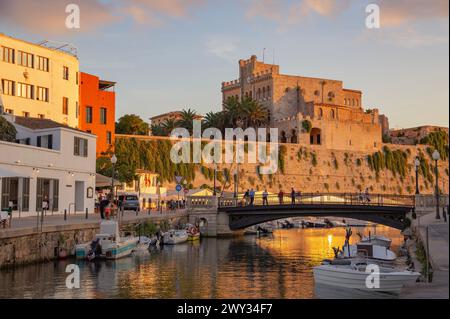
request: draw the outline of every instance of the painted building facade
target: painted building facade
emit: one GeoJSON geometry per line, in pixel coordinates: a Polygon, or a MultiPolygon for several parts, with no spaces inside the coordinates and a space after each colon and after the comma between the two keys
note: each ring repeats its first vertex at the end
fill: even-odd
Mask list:
{"type": "Polygon", "coordinates": [[[52,120],[22,117],[6,114],[1,115],[16,127],[16,142],[10,142],[0,141],[0,201],[1,209],[13,208],[13,218],[35,215],[47,206],[47,214],[63,214],[65,209],[69,213],[83,212],[87,209],[91,214],[94,210],[95,182],[95,144],[96,136],[65,126],[52,120]]]}
{"type": "MultiPolygon", "coordinates": [[[[345,149],[359,151],[367,151],[381,148],[382,141],[382,128],[378,109],[363,110],[363,93],[359,90],[343,88],[343,81],[336,80],[280,74],[279,66],[274,64],[268,64],[258,61],[256,56],[252,56],[249,60],[239,60],[239,79],[222,83],[222,97],[224,103],[231,96],[241,99],[247,97],[254,99],[269,110],[270,126],[279,128],[279,141],[284,142],[298,143],[310,145],[319,145],[329,149],[345,149]],[[303,121],[308,121],[312,124],[310,130],[305,128],[303,121]]],[[[387,118],[383,117],[383,124],[387,124],[387,118]]]]}
{"type": "Polygon", "coordinates": [[[97,76],[81,72],[80,75],[80,104],[79,129],[97,136],[97,146],[96,151],[98,157],[108,151],[113,151],[115,136],[115,96],[114,87],[116,83],[99,79],[97,76]]]}
{"type": "Polygon", "coordinates": [[[79,105],[79,60],[73,51],[68,50],[69,46],[53,46],[47,42],[35,44],[10,37],[0,33],[0,84],[4,109],[8,113],[20,116],[50,119],[67,125],[71,127],[78,127],[79,105]]]}

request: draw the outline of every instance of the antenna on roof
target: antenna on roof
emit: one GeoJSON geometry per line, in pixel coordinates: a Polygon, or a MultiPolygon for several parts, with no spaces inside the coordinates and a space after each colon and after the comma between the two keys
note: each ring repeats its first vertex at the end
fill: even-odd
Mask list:
{"type": "Polygon", "coordinates": [[[266,48],[263,48],[263,64],[265,61],[265,52],[266,48]]]}
{"type": "Polygon", "coordinates": [[[273,50],[273,63],[275,66],[275,47],[273,50]]]}

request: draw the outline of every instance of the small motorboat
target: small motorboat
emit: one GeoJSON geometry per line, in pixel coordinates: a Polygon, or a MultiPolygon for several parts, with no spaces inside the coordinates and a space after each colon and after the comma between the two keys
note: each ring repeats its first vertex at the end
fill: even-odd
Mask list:
{"type": "Polygon", "coordinates": [[[188,236],[188,241],[195,241],[200,239],[200,232],[199,228],[193,225],[189,224],[188,224],[186,228],[186,229],[188,236]]]}
{"type": "Polygon", "coordinates": [[[75,246],[76,259],[85,259],[92,260],[97,258],[116,259],[129,256],[138,243],[138,237],[120,237],[119,232],[118,223],[115,221],[107,220],[100,223],[100,233],[95,235],[94,239],[90,243],[79,244],[75,246]]]}
{"type": "Polygon", "coordinates": [[[369,231],[369,235],[367,236],[361,236],[361,238],[360,242],[363,243],[372,243],[375,245],[383,246],[384,247],[389,248],[391,244],[392,240],[391,239],[384,236],[378,235],[371,235],[369,231]]]}
{"type": "Polygon", "coordinates": [[[337,248],[333,248],[335,256],[335,259],[346,259],[365,258],[368,262],[377,264],[384,267],[393,267],[394,262],[397,258],[395,253],[384,246],[377,245],[372,242],[361,242],[354,244],[349,244],[350,238],[353,232],[351,228],[347,226],[345,238],[345,242],[341,249],[337,248]]]}
{"type": "Polygon", "coordinates": [[[314,267],[313,270],[314,280],[316,284],[320,284],[366,291],[389,292],[387,293],[399,294],[402,287],[408,284],[414,283],[419,277],[421,273],[397,269],[380,267],[374,268],[366,262],[351,262],[348,264],[333,264],[324,262],[324,264],[314,267]],[[379,282],[373,281],[372,283],[372,278],[376,278],[377,273],[379,282]]]}
{"type": "Polygon", "coordinates": [[[273,232],[270,228],[266,228],[259,226],[257,228],[257,235],[260,236],[268,236],[272,234],[273,232]]]}
{"type": "Polygon", "coordinates": [[[188,234],[186,230],[169,230],[169,231],[163,234],[163,243],[166,245],[173,245],[183,243],[187,241],[188,239],[188,234]]]}
{"type": "Polygon", "coordinates": [[[257,235],[258,233],[257,227],[253,226],[246,228],[244,232],[244,235],[257,235]]]}

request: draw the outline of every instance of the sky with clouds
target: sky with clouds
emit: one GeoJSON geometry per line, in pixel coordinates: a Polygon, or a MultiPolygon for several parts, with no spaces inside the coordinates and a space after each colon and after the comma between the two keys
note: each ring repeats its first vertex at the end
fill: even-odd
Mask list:
{"type": "Polygon", "coordinates": [[[264,47],[266,61],[279,63],[282,73],[344,80],[344,87],[363,90],[365,108],[376,107],[389,116],[391,127],[407,127],[425,124],[449,125],[449,0],[183,0],[0,0],[0,32],[34,42],[46,39],[70,43],[77,48],[82,71],[98,75],[103,79],[117,81],[117,116],[129,113],[136,113],[147,119],[156,114],[183,108],[192,108],[202,113],[221,109],[220,82],[236,79],[238,72],[238,60],[256,54],[261,60],[264,47]],[[81,29],[65,29],[65,6],[72,3],[78,4],[81,11],[81,29]],[[381,29],[369,29],[365,28],[366,6],[370,3],[379,4],[381,11],[381,29]]]}

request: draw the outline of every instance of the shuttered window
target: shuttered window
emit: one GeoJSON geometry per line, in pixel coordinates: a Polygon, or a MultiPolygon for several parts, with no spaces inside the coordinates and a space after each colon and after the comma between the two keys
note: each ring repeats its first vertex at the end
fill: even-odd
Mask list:
{"type": "Polygon", "coordinates": [[[28,178],[23,178],[22,189],[22,211],[27,212],[29,211],[29,207],[30,189],[30,179],[28,178]]]}

